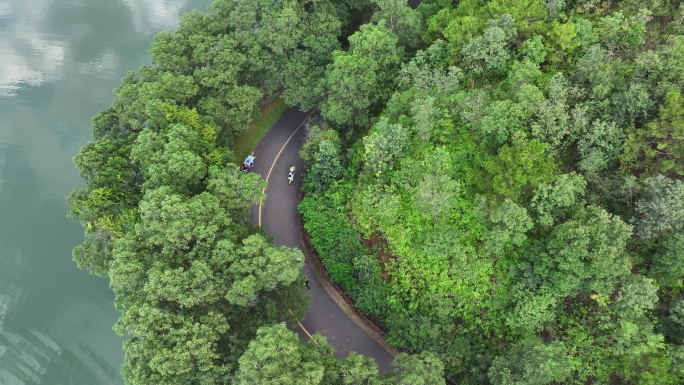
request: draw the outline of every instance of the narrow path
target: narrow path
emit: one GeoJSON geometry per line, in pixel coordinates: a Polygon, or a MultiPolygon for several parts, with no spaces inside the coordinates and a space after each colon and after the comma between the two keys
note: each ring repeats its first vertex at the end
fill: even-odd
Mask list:
{"type": "MultiPolygon", "coordinates": [[[[256,161],[253,171],[258,173],[268,181],[267,198],[262,206],[256,205],[252,211],[252,224],[263,226],[266,232],[273,236],[276,246],[304,249],[299,240],[297,212],[298,194],[301,184],[303,165],[299,152],[305,140],[305,129],[302,125],[311,112],[302,112],[295,108],[290,108],[275,122],[255,148],[256,161]],[[295,182],[289,185],[287,179],[288,170],[293,164],[296,168],[295,182]]],[[[374,358],[381,372],[391,369],[392,356],[380,345],[360,328],[332,299],[317,280],[312,268],[308,259],[301,272],[306,276],[310,283],[312,298],[311,308],[302,322],[303,326],[311,333],[319,333],[327,338],[328,342],[335,348],[337,357],[345,357],[352,351],[374,358]]],[[[309,340],[307,336],[299,327],[297,331],[302,341],[309,340]]]]}

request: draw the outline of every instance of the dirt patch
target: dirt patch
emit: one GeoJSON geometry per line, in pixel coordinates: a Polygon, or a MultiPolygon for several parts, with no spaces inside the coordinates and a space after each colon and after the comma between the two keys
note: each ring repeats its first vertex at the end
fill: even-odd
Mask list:
{"type": "Polygon", "coordinates": [[[383,239],[381,235],[377,233],[373,233],[370,238],[364,238],[363,235],[360,235],[360,239],[363,246],[372,251],[377,250],[376,256],[381,265],[382,271],[381,275],[386,282],[391,282],[392,277],[387,271],[386,265],[393,259],[397,258],[389,251],[389,247],[385,239],[383,239]]]}

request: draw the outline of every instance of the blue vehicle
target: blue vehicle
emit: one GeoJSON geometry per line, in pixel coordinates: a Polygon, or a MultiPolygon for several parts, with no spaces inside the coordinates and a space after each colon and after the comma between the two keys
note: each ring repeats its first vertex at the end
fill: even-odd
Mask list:
{"type": "Polygon", "coordinates": [[[250,171],[254,166],[254,162],[256,158],[253,152],[252,153],[246,157],[246,158],[241,168],[242,171],[250,171]]]}

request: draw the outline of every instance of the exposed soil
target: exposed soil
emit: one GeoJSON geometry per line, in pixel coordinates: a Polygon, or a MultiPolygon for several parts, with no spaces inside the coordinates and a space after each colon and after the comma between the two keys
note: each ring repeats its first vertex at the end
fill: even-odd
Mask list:
{"type": "Polygon", "coordinates": [[[382,275],[383,279],[387,282],[391,282],[392,277],[387,271],[386,266],[391,260],[397,258],[389,250],[387,243],[379,233],[373,233],[370,238],[364,238],[362,235],[360,236],[362,245],[370,250],[377,250],[377,254],[376,256],[381,265],[382,271],[382,275]]]}

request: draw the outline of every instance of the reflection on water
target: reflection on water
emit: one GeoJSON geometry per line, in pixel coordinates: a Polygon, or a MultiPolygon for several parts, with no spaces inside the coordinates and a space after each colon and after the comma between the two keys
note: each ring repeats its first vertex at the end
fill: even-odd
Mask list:
{"type": "Polygon", "coordinates": [[[123,384],[118,371],[122,361],[121,340],[111,329],[118,316],[107,280],[77,269],[71,258],[71,249],[82,241],[83,231],[80,225],[66,218],[67,206],[63,197],[82,183],[71,159],[90,138],[90,118],[112,102],[112,90],[127,72],[149,62],[146,51],[155,32],[176,27],[180,14],[192,8],[205,9],[210,0],[0,0],[0,158],[0,385],[48,384],[52,385],[123,384]]]}
{"type": "Polygon", "coordinates": [[[6,0],[0,3],[0,97],[16,96],[17,91],[25,87],[34,87],[63,77],[71,69],[63,67],[67,64],[81,69],[85,68],[111,70],[116,64],[116,53],[108,49],[107,43],[113,39],[127,35],[131,35],[148,45],[153,34],[160,30],[176,28],[179,16],[187,6],[187,0],[122,0],[108,4],[102,0],[95,1],[102,4],[101,15],[91,13],[99,11],[87,1],[51,0],[6,0]],[[85,39],[92,44],[100,46],[102,52],[94,52],[91,57],[81,61],[77,59],[68,60],[67,56],[85,39]],[[104,31],[113,22],[122,22],[115,36],[98,35],[98,29],[104,31]],[[102,24],[88,23],[88,16],[92,16],[91,21],[114,15],[114,19],[109,18],[102,24]],[[51,26],[58,26],[58,33],[52,30],[51,26]],[[133,28],[126,29],[126,23],[131,23],[133,28]],[[92,36],[97,36],[98,40],[93,40],[92,36]]]}

